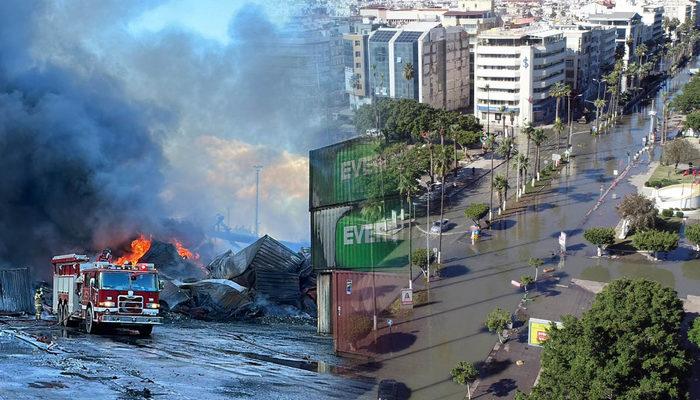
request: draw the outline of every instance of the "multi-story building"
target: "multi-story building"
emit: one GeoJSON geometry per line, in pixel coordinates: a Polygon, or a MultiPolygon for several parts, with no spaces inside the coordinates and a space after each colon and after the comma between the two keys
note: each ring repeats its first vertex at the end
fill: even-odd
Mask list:
{"type": "Polygon", "coordinates": [[[678,18],[679,23],[683,23],[687,20],[694,18],[696,14],[697,8],[695,2],[690,0],[664,0],[663,3],[664,13],[664,17],[671,19],[678,18]]]}
{"type": "MultiPolygon", "coordinates": [[[[603,26],[614,27],[616,36],[616,54],[621,57],[624,67],[627,68],[628,64],[636,59],[635,52],[636,47],[642,42],[642,35],[643,25],[641,21],[641,16],[637,13],[632,11],[628,12],[615,11],[607,13],[590,15],[588,19],[590,24],[594,25],[603,26]]],[[[627,88],[627,82],[623,78],[621,87],[621,91],[625,92],[627,88]]]]}
{"type": "Polygon", "coordinates": [[[381,26],[363,21],[358,21],[350,26],[350,33],[343,35],[344,45],[345,79],[345,89],[349,95],[349,101],[352,108],[356,109],[362,105],[371,103],[368,62],[368,43],[369,35],[381,26]]]}
{"type": "Polygon", "coordinates": [[[521,126],[529,121],[536,124],[552,122],[555,115],[554,99],[548,93],[552,85],[564,81],[566,43],[561,32],[554,30],[537,30],[529,29],[507,30],[499,27],[479,33],[475,53],[475,89],[474,114],[484,122],[497,123],[510,114],[514,114],[514,126],[521,126]]]}
{"type": "MultiPolygon", "coordinates": [[[[492,10],[475,11],[451,10],[443,15],[443,25],[448,27],[451,26],[458,26],[468,33],[469,45],[469,76],[470,82],[474,82],[474,49],[476,45],[477,35],[481,32],[496,27],[498,23],[498,18],[492,10]]],[[[473,84],[472,89],[471,99],[474,99],[473,84]]],[[[477,2],[471,6],[477,6],[481,3],[477,2]]]]}
{"type": "Polygon", "coordinates": [[[392,28],[383,28],[373,32],[368,41],[368,63],[370,90],[373,96],[414,99],[437,108],[452,110],[462,109],[468,107],[470,100],[468,35],[463,29],[452,27],[446,28],[437,23],[411,23],[400,29],[392,28]]]}
{"type": "Polygon", "coordinates": [[[359,13],[361,17],[372,19],[376,23],[380,23],[395,27],[414,22],[440,22],[443,14],[450,10],[446,8],[430,8],[394,9],[383,6],[368,6],[360,9],[359,13]]]}

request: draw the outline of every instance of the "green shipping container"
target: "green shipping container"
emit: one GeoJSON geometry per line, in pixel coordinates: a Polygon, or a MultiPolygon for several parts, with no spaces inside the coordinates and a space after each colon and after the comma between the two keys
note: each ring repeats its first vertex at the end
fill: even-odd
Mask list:
{"type": "Polygon", "coordinates": [[[310,209],[332,206],[361,201],[366,199],[366,182],[363,178],[374,173],[379,141],[376,139],[363,137],[346,141],[310,151],[310,209]]]}
{"type": "Polygon", "coordinates": [[[401,229],[403,224],[401,204],[398,200],[385,202],[384,214],[371,218],[363,215],[360,207],[351,205],[312,211],[312,261],[314,268],[322,270],[337,269],[368,270],[372,268],[393,268],[407,266],[408,258],[408,229],[401,229]]]}

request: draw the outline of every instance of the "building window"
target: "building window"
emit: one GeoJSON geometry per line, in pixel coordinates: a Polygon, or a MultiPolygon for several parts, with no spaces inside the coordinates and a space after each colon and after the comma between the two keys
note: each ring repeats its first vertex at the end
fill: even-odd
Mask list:
{"type": "Polygon", "coordinates": [[[359,57],[361,56],[361,52],[360,51],[356,51],[355,53],[355,57],[359,57]]]}
{"type": "Polygon", "coordinates": [[[354,43],[355,46],[360,46],[361,42],[359,40],[355,40],[354,43]]]}
{"type": "Polygon", "coordinates": [[[362,64],[361,66],[361,63],[355,63],[355,68],[359,68],[357,69],[361,68],[362,64]]]}

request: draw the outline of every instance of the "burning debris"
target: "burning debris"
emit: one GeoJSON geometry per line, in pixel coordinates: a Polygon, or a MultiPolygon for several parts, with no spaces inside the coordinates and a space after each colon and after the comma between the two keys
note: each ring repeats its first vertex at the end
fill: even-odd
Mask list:
{"type": "MultiPolygon", "coordinates": [[[[216,257],[206,268],[210,279],[185,283],[174,281],[166,285],[162,294],[163,303],[170,311],[187,314],[195,318],[213,320],[229,320],[258,317],[266,315],[289,316],[316,315],[314,300],[307,294],[316,286],[307,256],[296,253],[269,236],[264,236],[248,247],[235,254],[230,250],[216,257]]],[[[142,259],[148,257],[148,252],[142,259]]]]}

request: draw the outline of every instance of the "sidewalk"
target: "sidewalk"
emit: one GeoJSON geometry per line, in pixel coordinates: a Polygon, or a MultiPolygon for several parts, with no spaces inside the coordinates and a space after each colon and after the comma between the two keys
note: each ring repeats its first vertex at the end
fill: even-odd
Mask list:
{"type": "MultiPolygon", "coordinates": [[[[529,394],[539,374],[541,354],[542,348],[527,345],[528,330],[526,322],[513,330],[517,332],[517,337],[500,346],[498,342],[480,370],[480,379],[475,382],[472,399],[514,398],[516,389],[529,394]]],[[[559,286],[557,278],[553,276],[539,282],[539,291],[525,307],[519,306],[517,313],[520,319],[530,317],[555,321],[559,321],[562,315],[572,315],[579,316],[591,306],[594,297],[593,293],[577,285],[559,286]]]]}

